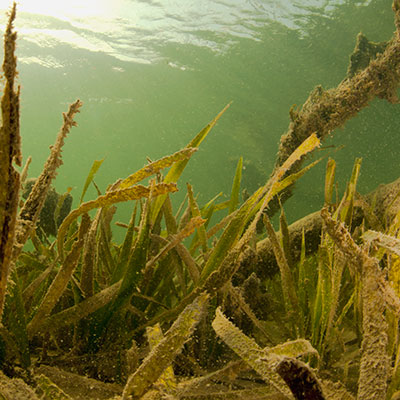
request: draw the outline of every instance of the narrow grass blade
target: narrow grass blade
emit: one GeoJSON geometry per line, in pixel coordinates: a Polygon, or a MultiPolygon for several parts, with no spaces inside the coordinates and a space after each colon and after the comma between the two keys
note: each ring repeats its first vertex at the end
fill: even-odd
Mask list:
{"type": "MultiPolygon", "coordinates": [[[[200,131],[186,147],[187,148],[197,148],[202,142],[220,118],[229,107],[231,103],[227,104],[208,125],[200,131]]],[[[187,164],[189,160],[184,160],[175,164],[169,171],[164,180],[165,183],[176,182],[179,178],[187,164]]]]}
{"type": "Polygon", "coordinates": [[[314,303],[316,298],[317,288],[317,262],[315,256],[306,256],[305,234],[303,230],[302,237],[301,254],[299,263],[298,282],[297,286],[298,288],[298,295],[300,307],[304,316],[305,333],[308,331],[311,324],[313,312],[312,313],[314,303]]]}
{"type": "MultiPolygon", "coordinates": [[[[231,220],[236,216],[237,211],[228,215],[216,224],[210,228],[207,232],[207,239],[209,239],[211,238],[222,229],[227,225],[228,225],[231,220]]],[[[193,251],[195,249],[194,247],[193,251]]]]}
{"type": "Polygon", "coordinates": [[[303,319],[295,286],[293,276],[284,253],[284,251],[280,244],[272,225],[267,215],[263,215],[263,221],[272,245],[273,251],[280,270],[283,296],[285,301],[285,307],[293,329],[293,334],[297,329],[301,336],[304,332],[303,319]]]}
{"type": "MultiPolygon", "coordinates": [[[[191,210],[191,213],[193,217],[201,218],[201,215],[200,210],[196,201],[194,197],[193,192],[192,186],[188,183],[187,184],[187,188],[189,201],[189,205],[191,210]]],[[[197,233],[202,247],[203,252],[206,253],[208,249],[207,242],[206,229],[205,231],[204,223],[207,220],[203,220],[203,222],[197,229],[197,233]]]]}
{"type": "Polygon", "coordinates": [[[58,300],[66,288],[69,281],[76,267],[80,257],[81,250],[84,244],[84,239],[89,228],[90,218],[85,213],[80,226],[78,240],[73,245],[71,250],[67,256],[50,286],[44,298],[32,320],[30,322],[27,327],[28,334],[30,338],[40,329],[42,320],[50,314],[58,300]]]}
{"type": "Polygon", "coordinates": [[[165,221],[165,223],[168,234],[176,234],[178,230],[178,223],[175,216],[173,214],[172,209],[172,205],[171,200],[169,195],[167,195],[165,202],[164,200],[163,209],[163,213],[165,221]]]}
{"type": "Polygon", "coordinates": [[[280,204],[281,210],[280,218],[279,219],[280,223],[281,241],[282,249],[284,253],[284,255],[290,268],[293,269],[294,267],[292,259],[291,249],[290,238],[288,223],[286,217],[282,204],[280,204]]]}
{"type": "Polygon", "coordinates": [[[351,226],[351,221],[353,213],[354,198],[356,191],[356,186],[360,171],[362,159],[357,157],[354,164],[351,177],[349,183],[348,183],[346,192],[338,208],[334,214],[334,218],[335,218],[343,222],[348,226],[351,226]]]}
{"type": "MultiPolygon", "coordinates": [[[[116,203],[131,200],[136,200],[150,195],[150,188],[140,185],[123,189],[110,191],[94,200],[83,203],[76,209],[71,212],[63,221],[59,228],[57,239],[57,245],[59,253],[62,259],[63,251],[63,246],[64,238],[71,223],[81,215],[88,212],[93,209],[101,207],[106,207],[116,203]]],[[[152,193],[153,197],[172,192],[177,191],[176,185],[172,183],[167,184],[165,183],[155,184],[152,193]]]]}
{"type": "Polygon", "coordinates": [[[320,248],[318,255],[318,279],[312,317],[312,343],[320,350],[323,342],[332,300],[331,293],[332,295],[331,278],[329,267],[326,261],[327,253],[326,248],[320,248]]]}
{"type": "Polygon", "coordinates": [[[111,283],[115,283],[121,279],[127,266],[132,248],[134,237],[136,216],[138,203],[136,201],[131,217],[128,227],[121,249],[119,256],[117,265],[113,272],[111,279],[111,283]]]}
{"type": "Polygon", "coordinates": [[[272,184],[277,183],[291,167],[294,163],[302,158],[306,154],[310,152],[316,148],[320,146],[320,141],[316,134],[313,133],[299,145],[275,173],[272,179],[272,184]]]}
{"type": "Polygon", "coordinates": [[[275,185],[275,186],[272,192],[272,197],[273,197],[277,194],[293,184],[299,179],[307,172],[311,169],[321,161],[321,159],[319,159],[315,161],[306,166],[299,171],[288,176],[279,181],[279,184],[275,185]]]}
{"type": "MultiPolygon", "coordinates": [[[[230,105],[230,102],[209,124],[198,133],[186,147],[187,148],[197,148],[202,142],[206,137],[210,131],[215,125],[220,118],[230,105]]],[[[187,159],[175,163],[170,169],[162,182],[169,183],[176,183],[181,175],[186,166],[189,160],[187,159]]],[[[157,198],[153,207],[152,215],[151,220],[153,224],[158,215],[165,200],[165,196],[161,196],[157,198]]]]}
{"type": "Polygon", "coordinates": [[[215,211],[220,211],[225,209],[229,207],[230,201],[231,200],[227,200],[225,201],[215,205],[215,211]]]}
{"type": "Polygon", "coordinates": [[[94,161],[87,177],[83,188],[79,203],[80,205],[83,201],[83,199],[91,182],[93,181],[94,177],[102,164],[104,161],[104,157],[103,159],[94,161]]]}
{"type": "Polygon", "coordinates": [[[143,276],[142,271],[144,271],[146,265],[150,243],[150,207],[151,199],[149,198],[146,202],[142,212],[141,220],[137,239],[122,280],[122,283],[117,297],[112,305],[111,313],[116,310],[129,298],[131,293],[135,290],[139,281],[143,276]]]}
{"type": "Polygon", "coordinates": [[[96,256],[96,237],[98,226],[101,216],[101,209],[97,211],[97,212],[95,217],[92,222],[87,235],[83,251],[83,260],[80,279],[80,288],[82,293],[85,298],[91,297],[94,293],[95,260],[96,256]]]}
{"type": "Polygon", "coordinates": [[[243,157],[240,157],[240,158],[237,165],[235,174],[231,191],[231,193],[228,212],[229,214],[236,210],[239,204],[239,195],[241,182],[243,165],[243,157]]]}
{"type": "Polygon", "coordinates": [[[229,224],[225,229],[213,250],[204,267],[203,268],[201,275],[200,283],[204,283],[208,276],[221,264],[223,260],[236,243],[240,235],[243,231],[246,218],[257,200],[257,196],[253,195],[241,206],[229,224]]]}
{"type": "Polygon", "coordinates": [[[176,250],[179,256],[187,268],[190,276],[192,280],[197,285],[200,279],[200,267],[193,258],[192,256],[185,246],[180,243],[176,246],[176,250]]]}
{"type": "Polygon", "coordinates": [[[97,293],[91,297],[73,306],[46,318],[42,323],[41,327],[44,331],[57,330],[69,325],[75,324],[88,315],[93,313],[108,304],[113,300],[114,300],[120,288],[121,280],[97,293]]]}
{"type": "Polygon", "coordinates": [[[306,154],[320,145],[320,141],[315,134],[312,134],[294,151],[279,169],[275,172],[273,176],[263,187],[258,189],[253,195],[248,198],[244,204],[238,209],[236,214],[224,231],[216,246],[214,248],[202,271],[200,283],[204,283],[208,276],[220,265],[227,254],[236,244],[245,227],[249,222],[250,217],[257,213],[256,217],[252,221],[237,245],[241,248],[249,242],[256,231],[257,222],[271,199],[288,185],[288,178],[292,179],[292,175],[280,181],[280,180],[293,164],[306,154]]]}
{"type": "Polygon", "coordinates": [[[32,162],[32,158],[31,156],[27,156],[29,157],[27,158],[24,166],[20,175],[20,179],[21,185],[25,185],[24,184],[26,180],[28,175],[28,171],[31,163],[32,162]]]}
{"type": "Polygon", "coordinates": [[[215,201],[224,194],[222,193],[224,192],[220,192],[211,199],[203,206],[201,211],[203,216],[204,216],[203,212],[208,209],[211,205],[214,205],[215,201]]]}
{"type": "Polygon", "coordinates": [[[326,168],[325,181],[325,192],[324,194],[325,204],[331,204],[332,200],[332,196],[334,187],[335,174],[336,170],[336,163],[333,159],[329,158],[327,164],[326,168]]]}
{"type": "Polygon", "coordinates": [[[298,284],[297,282],[298,292],[299,304],[301,308],[304,316],[308,314],[308,306],[306,290],[305,285],[306,287],[307,278],[305,265],[306,259],[306,251],[305,236],[304,227],[302,230],[302,237],[300,255],[300,259],[298,265],[298,284]]]}
{"type": "MultiPolygon", "coordinates": [[[[308,153],[320,146],[320,140],[314,132],[305,140],[295,150],[279,168],[275,171],[273,175],[262,189],[265,194],[256,208],[258,210],[255,217],[248,227],[245,233],[241,239],[241,245],[247,244],[256,231],[257,224],[272,198],[287,187],[293,183],[292,179],[297,179],[302,175],[296,174],[290,175],[283,179],[284,176],[294,163],[298,161],[308,153]]],[[[315,163],[311,164],[315,166],[315,163]]]]}
{"type": "MultiPolygon", "coordinates": [[[[201,211],[201,215],[206,221],[204,225],[205,230],[206,230],[210,222],[213,215],[216,210],[216,206],[213,202],[222,194],[219,194],[209,201],[206,205],[202,207],[201,211]]],[[[201,244],[197,231],[193,237],[193,238],[189,247],[190,254],[194,255],[196,251],[196,250],[201,244]]],[[[207,231],[206,231],[205,235],[206,235],[206,239],[207,241],[210,237],[207,231]]]]}
{"type": "Polygon", "coordinates": [[[28,369],[31,364],[30,352],[29,347],[29,342],[26,327],[26,318],[24,304],[21,291],[21,282],[15,271],[12,276],[14,283],[11,287],[11,298],[10,307],[8,315],[8,319],[9,331],[13,336],[18,347],[21,365],[24,369],[28,369]]]}
{"type": "MultiPolygon", "coordinates": [[[[172,392],[176,389],[177,385],[172,365],[169,365],[164,371],[161,375],[156,382],[156,385],[162,387],[164,391],[172,392]]],[[[155,348],[164,338],[163,332],[162,332],[160,324],[157,324],[152,327],[147,327],[146,332],[148,339],[149,344],[151,349],[155,348]]]]}
{"type": "Polygon", "coordinates": [[[145,271],[153,266],[156,262],[162,258],[172,249],[180,243],[180,242],[193,233],[195,229],[199,229],[206,221],[200,217],[202,216],[197,216],[192,218],[184,228],[171,238],[170,242],[163,247],[159,252],[159,253],[146,263],[145,271]]]}
{"type": "Polygon", "coordinates": [[[185,161],[186,163],[196,150],[198,149],[193,147],[185,147],[185,148],[171,155],[162,158],[156,161],[150,163],[125,179],[120,183],[119,188],[122,189],[129,187],[143,180],[144,179],[157,173],[161,170],[170,166],[180,161],[185,161]]]}

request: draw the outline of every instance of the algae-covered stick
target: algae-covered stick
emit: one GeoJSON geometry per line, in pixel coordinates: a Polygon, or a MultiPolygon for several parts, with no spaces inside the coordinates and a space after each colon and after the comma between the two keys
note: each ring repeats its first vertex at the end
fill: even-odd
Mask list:
{"type": "Polygon", "coordinates": [[[51,147],[51,151],[42,171],[35,183],[31,191],[20,212],[19,217],[18,229],[16,237],[16,242],[13,251],[13,260],[16,260],[21,251],[22,247],[28,239],[30,234],[34,228],[44,204],[48,192],[52,181],[55,177],[57,168],[62,164],[61,154],[65,139],[72,127],[77,125],[74,119],[75,115],[79,112],[82,103],[79,99],[70,105],[67,113],[63,113],[63,123],[56,139],[54,146],[51,147]]]}
{"type": "Polygon", "coordinates": [[[350,234],[343,224],[333,220],[327,209],[323,207],[321,214],[328,232],[339,248],[346,256],[356,270],[361,276],[362,284],[363,316],[363,337],[361,351],[360,369],[357,399],[362,400],[372,399],[381,400],[386,399],[387,383],[389,372],[389,361],[386,348],[388,343],[387,328],[388,328],[384,313],[387,306],[385,292],[386,281],[383,277],[377,260],[371,257],[355,243],[350,234]]]}
{"type": "Polygon", "coordinates": [[[12,262],[11,258],[16,226],[16,220],[20,182],[20,175],[14,168],[13,164],[20,166],[22,165],[22,158],[20,146],[19,115],[19,86],[16,91],[14,86],[17,73],[16,68],[16,63],[15,50],[17,33],[13,32],[13,24],[16,14],[16,3],[14,3],[11,10],[4,38],[4,59],[2,68],[5,78],[5,85],[1,102],[2,125],[0,128],[0,181],[0,321],[2,315],[9,273],[12,262]]]}
{"type": "MultiPolygon", "coordinates": [[[[399,67],[400,63],[400,12],[399,1],[395,0],[392,7],[395,14],[395,21],[396,31],[382,53],[377,54],[375,59],[370,60],[369,65],[352,76],[346,76],[337,87],[325,90],[321,86],[317,86],[310,94],[308,98],[299,110],[290,110],[291,121],[286,133],[282,135],[275,165],[275,171],[279,168],[299,144],[305,140],[312,132],[316,132],[319,138],[323,140],[336,129],[343,126],[347,121],[355,116],[376,97],[384,99],[393,104],[398,102],[397,89],[400,83],[399,67]]],[[[280,200],[283,201],[291,196],[291,187],[285,190],[285,196],[280,200]]],[[[290,173],[294,172],[300,168],[300,162],[291,167],[290,173]]]]}

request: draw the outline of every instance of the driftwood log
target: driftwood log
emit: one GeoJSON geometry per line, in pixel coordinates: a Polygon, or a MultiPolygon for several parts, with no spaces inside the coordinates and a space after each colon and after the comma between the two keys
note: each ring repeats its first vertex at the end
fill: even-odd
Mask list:
{"type": "MultiPolygon", "coordinates": [[[[315,88],[301,108],[289,110],[291,121],[286,133],[282,135],[275,165],[275,170],[280,167],[289,156],[310,134],[315,132],[321,140],[337,128],[342,126],[370,103],[376,97],[385,99],[391,103],[398,103],[397,90],[400,84],[400,0],[394,0],[392,5],[396,30],[391,40],[385,43],[372,43],[363,34],[358,35],[355,48],[350,60],[347,75],[337,87],[324,91],[320,85],[315,88]]],[[[400,191],[400,178],[393,183],[380,186],[372,193],[359,199],[360,207],[356,210],[353,220],[353,228],[365,218],[376,230],[377,225],[386,223],[385,219],[393,218],[397,210],[400,210],[400,200],[395,198],[400,191]],[[374,197],[375,210],[370,210],[374,197]]],[[[257,243],[255,251],[250,249],[242,255],[241,266],[234,280],[241,282],[254,271],[261,280],[275,273],[279,270],[268,238],[257,243]]],[[[322,220],[318,211],[295,222],[289,228],[293,261],[299,260],[302,232],[305,231],[306,249],[308,255],[316,251],[320,242],[322,220]]],[[[289,187],[280,197],[281,204],[292,195],[293,187],[289,187]]],[[[279,209],[279,201],[273,201],[268,211],[271,216],[279,209]]],[[[299,160],[287,173],[293,173],[299,170],[303,160],[299,160]]]]}
{"type": "MultiPolygon", "coordinates": [[[[358,195],[351,228],[354,230],[364,220],[367,226],[376,229],[389,224],[400,210],[400,177],[393,182],[385,185],[381,185],[374,191],[364,196],[358,195]]],[[[243,254],[240,267],[237,278],[241,281],[254,272],[261,279],[267,278],[278,272],[279,270],[272,248],[271,243],[269,238],[265,238],[257,243],[255,252],[250,249],[243,254]]],[[[306,253],[311,254],[316,252],[320,243],[320,237],[322,225],[322,219],[319,210],[304,217],[289,226],[289,230],[291,254],[291,260],[294,262],[299,261],[302,241],[302,233],[304,230],[306,247],[306,253]]]]}
{"type": "MultiPolygon", "coordinates": [[[[370,103],[376,97],[386,100],[391,103],[398,103],[397,89],[400,83],[400,0],[394,0],[392,7],[394,12],[394,21],[396,29],[391,40],[385,43],[377,43],[371,42],[362,34],[358,35],[355,48],[350,58],[350,63],[346,76],[337,87],[325,90],[320,86],[315,87],[303,105],[297,109],[293,107],[289,112],[291,121],[287,131],[282,135],[274,170],[278,169],[294,150],[308,137],[314,132],[322,141],[336,129],[342,126],[370,103]]],[[[289,187],[281,196],[281,203],[292,195],[293,187],[289,187]]],[[[275,201],[270,206],[269,215],[275,213],[279,208],[279,202],[275,201]]],[[[293,173],[299,170],[303,160],[299,160],[287,173],[293,173]]]]}

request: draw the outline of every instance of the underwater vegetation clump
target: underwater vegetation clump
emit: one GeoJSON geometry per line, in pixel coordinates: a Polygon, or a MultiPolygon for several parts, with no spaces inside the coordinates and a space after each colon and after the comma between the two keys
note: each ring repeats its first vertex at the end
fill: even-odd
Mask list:
{"type": "Polygon", "coordinates": [[[103,194],[94,181],[101,162],[95,161],[87,177],[78,205],[72,212],[69,193],[58,195],[51,186],[61,161],[63,142],[76,124],[74,118],[84,105],[78,100],[70,105],[41,174],[33,181],[27,180],[29,158],[22,172],[19,126],[19,89],[16,85],[15,33],[13,27],[17,6],[12,7],[4,38],[4,90],[1,102],[0,155],[0,398],[5,399],[207,399],[396,399],[400,397],[400,345],[399,330],[400,308],[400,179],[364,197],[356,190],[362,159],[356,160],[343,198],[335,197],[336,162],[329,158],[326,169],[324,206],[321,210],[288,226],[282,204],[294,191],[294,183],[319,161],[301,167],[305,157],[319,147],[326,134],[344,123],[377,96],[394,103],[400,80],[400,1],[393,1],[396,30],[391,42],[376,45],[359,36],[347,77],[335,88],[325,91],[317,87],[300,110],[292,110],[289,131],[283,136],[274,170],[266,184],[241,201],[240,188],[243,159],[238,161],[229,199],[221,202],[219,194],[204,205],[198,204],[194,188],[189,183],[184,190],[179,179],[188,162],[226,110],[227,106],[181,150],[150,163],[127,177],[109,185],[103,194]],[[129,202],[133,206],[130,221],[118,224],[126,229],[122,244],[112,240],[112,221],[119,202],[129,202]],[[173,210],[171,198],[178,189],[186,191],[186,197],[177,211],[173,210]],[[269,218],[280,209],[280,229],[277,234],[269,218]],[[87,188],[94,184],[99,197],[84,202],[87,188]],[[32,251],[24,246],[30,239],[32,251]]]}

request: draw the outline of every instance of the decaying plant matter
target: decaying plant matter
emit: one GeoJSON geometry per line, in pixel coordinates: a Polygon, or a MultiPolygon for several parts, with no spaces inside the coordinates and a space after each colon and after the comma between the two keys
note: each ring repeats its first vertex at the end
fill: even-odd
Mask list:
{"type": "Polygon", "coordinates": [[[1,100],[2,124],[0,131],[0,171],[2,179],[0,181],[0,298],[0,318],[3,311],[7,283],[12,262],[11,257],[14,241],[20,181],[19,173],[14,168],[13,163],[21,167],[22,159],[20,147],[19,114],[19,88],[15,92],[16,64],[16,59],[14,54],[16,43],[16,34],[13,30],[13,24],[16,14],[16,9],[15,4],[12,8],[6,30],[4,42],[4,56],[3,67],[4,75],[6,79],[3,96],[1,100]]]}
{"type": "Polygon", "coordinates": [[[13,251],[13,261],[17,258],[22,248],[28,239],[37,222],[44,204],[53,179],[56,177],[56,170],[62,163],[61,154],[65,139],[71,128],[77,125],[73,118],[83,104],[78,100],[70,105],[67,113],[63,115],[63,124],[57,136],[55,144],[51,148],[51,152],[40,175],[36,180],[30,192],[28,197],[19,213],[16,234],[16,239],[13,251]]]}
{"type": "Polygon", "coordinates": [[[63,124],[43,170],[18,214],[20,185],[27,175],[27,166],[20,176],[13,165],[21,166],[19,127],[19,90],[14,90],[16,73],[14,21],[17,7],[11,9],[5,36],[4,74],[6,79],[1,106],[3,120],[0,135],[0,224],[0,369],[0,398],[11,399],[97,398],[112,399],[319,399],[395,399],[400,393],[400,341],[397,329],[400,321],[400,232],[399,182],[378,189],[373,196],[363,198],[355,191],[362,161],[357,158],[343,199],[333,202],[336,165],[333,159],[327,162],[324,209],[289,227],[282,210],[278,235],[266,214],[274,199],[286,193],[315,163],[299,169],[306,155],[315,150],[327,133],[344,123],[376,96],[395,102],[400,64],[400,1],[393,2],[397,32],[389,44],[372,44],[360,36],[349,75],[337,88],[326,91],[316,89],[299,112],[291,111],[292,120],[287,135],[282,138],[277,164],[269,181],[240,204],[239,197],[243,159],[238,162],[229,200],[220,202],[217,196],[201,207],[191,184],[186,186],[187,196],[175,214],[170,197],[180,188],[179,179],[185,166],[229,106],[225,108],[181,150],[153,162],[109,186],[104,193],[96,186],[98,197],[85,202],[84,197],[103,161],[94,161],[83,188],[79,205],[63,219],[53,243],[46,233],[36,234],[40,213],[61,160],[61,149],[83,104],[77,99],[63,116],[63,124]],[[114,243],[111,224],[119,202],[131,202],[132,214],[128,224],[118,223],[126,229],[122,244],[114,243]],[[256,227],[263,221],[269,238],[259,239],[256,227]],[[228,212],[211,227],[215,214],[224,210],[228,212]],[[33,250],[23,250],[28,239],[33,243],[33,250]]]}

